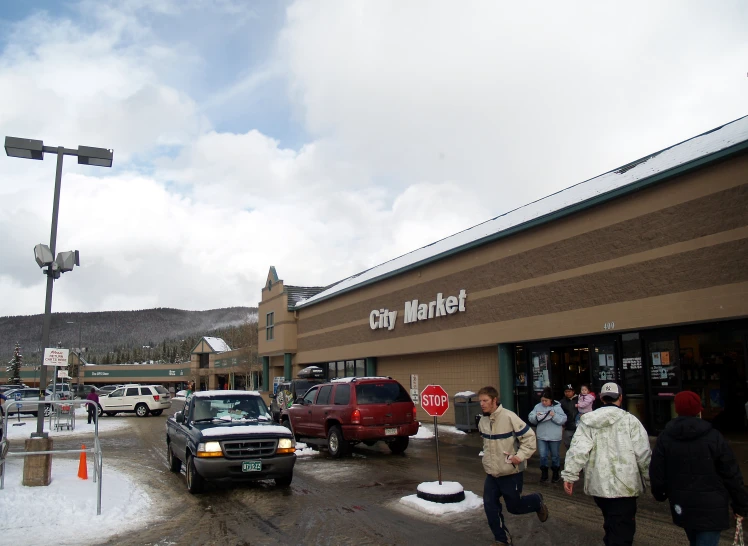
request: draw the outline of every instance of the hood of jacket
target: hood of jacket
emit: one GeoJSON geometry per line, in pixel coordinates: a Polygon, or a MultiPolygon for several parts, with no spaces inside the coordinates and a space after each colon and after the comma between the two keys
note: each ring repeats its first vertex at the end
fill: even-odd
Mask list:
{"type": "Polygon", "coordinates": [[[584,424],[594,429],[600,429],[615,425],[620,419],[624,418],[626,412],[617,406],[613,405],[608,405],[588,413],[584,414],[581,418],[584,424]]]}
{"type": "Polygon", "coordinates": [[[679,440],[693,440],[707,434],[712,430],[712,426],[709,422],[697,417],[685,417],[679,416],[669,422],[666,426],[666,433],[679,440]]]}

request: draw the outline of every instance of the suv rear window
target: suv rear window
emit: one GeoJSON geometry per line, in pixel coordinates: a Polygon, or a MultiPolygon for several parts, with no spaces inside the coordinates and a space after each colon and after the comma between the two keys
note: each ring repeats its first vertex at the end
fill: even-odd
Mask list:
{"type": "Polygon", "coordinates": [[[156,386],[155,389],[159,394],[169,394],[169,391],[165,388],[162,386],[156,386]]]}
{"type": "Polygon", "coordinates": [[[386,382],[384,383],[368,383],[356,385],[356,393],[357,403],[362,405],[367,404],[383,404],[397,402],[411,402],[410,396],[400,384],[396,382],[386,382]]]}

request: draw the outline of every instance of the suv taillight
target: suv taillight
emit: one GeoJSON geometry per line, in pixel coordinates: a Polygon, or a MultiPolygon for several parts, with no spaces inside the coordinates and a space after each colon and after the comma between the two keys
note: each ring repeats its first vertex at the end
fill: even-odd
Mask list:
{"type": "Polygon", "coordinates": [[[416,419],[417,411],[417,407],[414,405],[412,409],[412,413],[408,416],[408,421],[415,421],[416,419]]]}
{"type": "Polygon", "coordinates": [[[359,409],[356,409],[352,412],[351,417],[351,423],[354,424],[361,424],[361,413],[359,409]]]}
{"type": "Polygon", "coordinates": [[[158,394],[155,394],[153,395],[154,401],[159,401],[160,397],[158,394]]]}

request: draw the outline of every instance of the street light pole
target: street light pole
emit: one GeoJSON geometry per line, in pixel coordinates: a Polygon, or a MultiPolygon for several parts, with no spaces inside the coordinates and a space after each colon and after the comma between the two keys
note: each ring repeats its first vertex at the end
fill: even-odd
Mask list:
{"type": "MultiPolygon", "coordinates": [[[[62,253],[55,258],[63,159],[65,155],[76,156],[79,164],[107,167],[111,167],[113,160],[113,151],[108,149],[80,146],[77,150],[61,147],[44,146],[42,140],[27,139],[5,136],[5,153],[10,157],[39,160],[43,160],[44,153],[55,153],[57,157],[50,243],[49,249],[35,248],[35,256],[39,267],[48,267],[44,272],[47,276],[45,310],[42,334],[42,350],[49,348],[53,287],[54,280],[63,272],[72,270],[74,265],[78,265],[78,250],[74,254],[74,264],[72,253],[62,253]]],[[[42,362],[39,381],[39,399],[44,400],[47,377],[47,368],[42,362]]],[[[30,437],[46,438],[44,431],[44,412],[39,411],[37,417],[37,430],[30,437]]]]}
{"type": "MultiPolygon", "coordinates": [[[[61,184],[62,167],[63,163],[63,148],[59,146],[57,154],[57,160],[53,203],[52,222],[50,240],[50,249],[53,257],[56,255],[56,244],[61,184]]],[[[46,288],[45,311],[42,334],[42,347],[44,351],[49,346],[49,339],[51,323],[51,316],[54,276],[53,266],[49,266],[46,271],[47,277],[46,288]]],[[[47,367],[43,363],[40,370],[39,391],[39,400],[45,399],[45,393],[47,377],[47,367]]],[[[40,410],[37,414],[37,428],[36,433],[32,433],[31,437],[37,437],[46,438],[47,434],[43,432],[44,424],[44,413],[40,410]]],[[[52,399],[56,393],[53,392],[52,399]]]]}

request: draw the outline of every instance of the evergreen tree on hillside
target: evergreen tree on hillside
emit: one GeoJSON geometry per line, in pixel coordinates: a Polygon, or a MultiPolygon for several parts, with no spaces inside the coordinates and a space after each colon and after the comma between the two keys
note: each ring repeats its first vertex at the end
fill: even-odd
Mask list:
{"type": "Polygon", "coordinates": [[[20,385],[21,383],[20,372],[23,359],[20,346],[18,342],[16,342],[13,358],[10,360],[6,370],[9,376],[9,384],[14,385],[20,385]]]}

